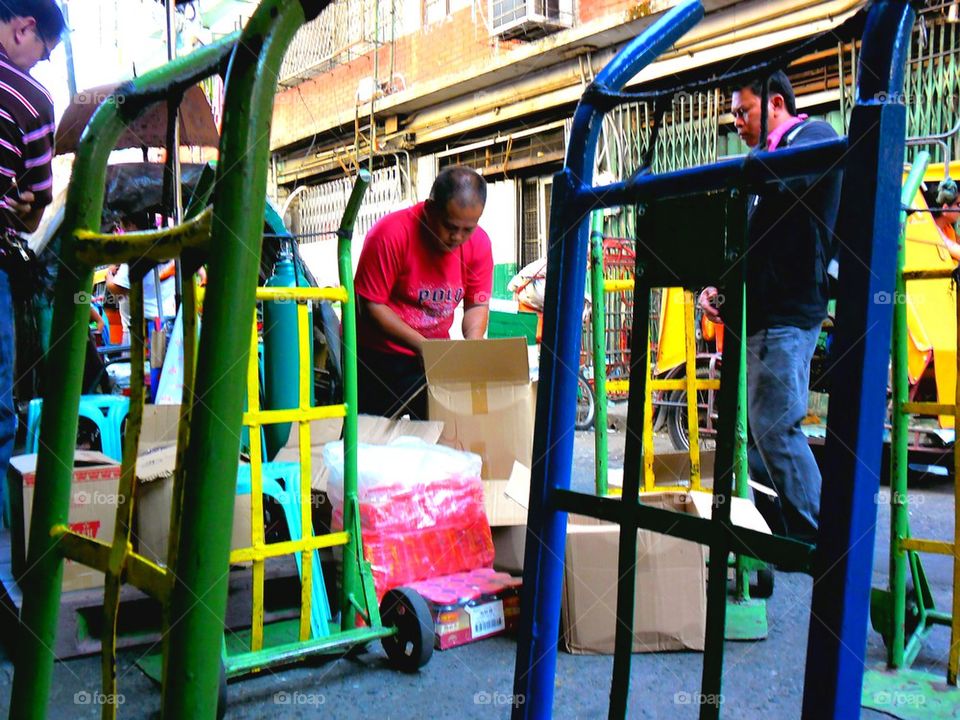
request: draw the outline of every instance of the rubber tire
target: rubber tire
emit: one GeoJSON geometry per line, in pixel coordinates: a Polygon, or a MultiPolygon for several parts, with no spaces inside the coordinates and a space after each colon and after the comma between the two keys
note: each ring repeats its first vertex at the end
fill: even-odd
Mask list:
{"type": "Polygon", "coordinates": [[[595,397],[589,383],[582,375],[578,375],[578,386],[577,409],[575,424],[575,430],[584,431],[589,429],[593,426],[595,417],[595,397]]]}
{"type": "Polygon", "coordinates": [[[381,620],[384,626],[397,628],[397,633],[382,639],[381,643],[390,663],[398,670],[408,673],[414,673],[429,662],[433,654],[435,637],[434,621],[427,602],[415,591],[409,588],[401,587],[387,591],[380,605],[381,620]]]}
{"type": "MultiPolygon", "coordinates": [[[[672,446],[677,452],[689,452],[689,439],[686,421],[686,408],[684,404],[684,407],[664,407],[665,412],[665,421],[672,446]]],[[[668,392],[666,399],[670,402],[686,403],[686,390],[674,390],[668,392]]],[[[705,367],[697,367],[697,378],[706,379],[709,375],[709,369],[705,367]]],[[[684,379],[685,375],[679,375],[676,379],[684,379]]],[[[701,449],[703,449],[703,439],[701,435],[701,449]]]]}
{"type": "Polygon", "coordinates": [[[750,589],[750,596],[760,599],[766,599],[771,597],[773,593],[775,585],[775,580],[774,571],[769,568],[762,568],[756,571],[756,583],[750,589]]]}

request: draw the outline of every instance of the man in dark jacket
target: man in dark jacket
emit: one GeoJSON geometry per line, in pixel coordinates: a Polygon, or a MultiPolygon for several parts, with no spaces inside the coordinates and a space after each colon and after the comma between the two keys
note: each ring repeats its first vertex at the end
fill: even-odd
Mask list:
{"type": "MultiPolygon", "coordinates": [[[[810,364],[826,312],[829,293],[828,266],[836,250],[833,229],[839,204],[840,176],[838,171],[813,180],[789,181],[771,185],[750,199],[746,286],[748,411],[752,441],[748,452],[752,479],[773,486],[779,497],[777,502],[757,492],[757,506],[775,533],[815,543],[818,529],[821,477],[801,426],[807,412],[810,364]]],[[[768,78],[767,141],[764,151],[819,142],[837,137],[831,126],[797,113],[793,89],[783,71],[768,78]]],[[[761,106],[762,86],[759,81],[733,92],[731,110],[739,136],[752,148],[757,149],[761,138],[761,106]]],[[[700,304],[709,319],[719,320],[716,288],[706,288],[700,295],[700,304]]]]}

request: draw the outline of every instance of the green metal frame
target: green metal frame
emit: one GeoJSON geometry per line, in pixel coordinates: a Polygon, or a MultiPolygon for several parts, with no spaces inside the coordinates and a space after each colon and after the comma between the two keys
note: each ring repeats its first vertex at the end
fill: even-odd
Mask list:
{"type": "MultiPolygon", "coordinates": [[[[143,76],[121,88],[98,109],[80,141],[61,231],[63,264],[75,272],[59,274],[52,330],[62,360],[50,375],[44,410],[34,504],[21,620],[24,630],[14,679],[10,715],[17,718],[44,718],[51,685],[64,556],[106,571],[104,613],[115,634],[119,584],[125,580],[163,601],[165,610],[163,710],[164,717],[213,717],[217,707],[230,540],[243,407],[242,388],[250,352],[249,327],[235,318],[252,316],[258,275],[272,112],[280,63],[296,30],[329,3],[320,1],[264,0],[244,30],[143,76]],[[121,475],[116,534],[112,545],[75,535],[66,528],[88,314],[86,306],[73,299],[91,288],[94,265],[109,262],[131,262],[135,277],[153,262],[187,252],[195,269],[205,248],[210,269],[204,323],[195,362],[186,361],[187,389],[180,427],[168,572],[131,550],[130,527],[134,509],[135,459],[143,404],[132,402],[121,475]],[[216,72],[227,75],[223,131],[214,187],[212,217],[203,213],[178,230],[106,238],[97,236],[104,195],[106,161],[124,127],[154,102],[181,95],[185,89],[216,72]]],[[[345,562],[340,646],[390,634],[392,630],[379,627],[378,613],[363,585],[359,563],[345,562]],[[356,608],[374,628],[353,629],[356,608]]],[[[344,312],[347,418],[344,442],[356,446],[356,368],[354,315],[344,312]]],[[[361,559],[355,457],[346,467],[345,525],[352,530],[345,557],[361,559]]],[[[115,637],[104,638],[103,678],[105,695],[116,690],[115,637]]],[[[348,285],[352,274],[348,234],[341,232],[338,263],[348,285]]],[[[143,340],[135,335],[132,352],[134,381],[142,389],[143,340]]],[[[134,328],[142,321],[142,286],[135,282],[131,292],[134,328]]],[[[191,316],[196,300],[191,282],[184,285],[185,316],[191,316]]],[[[185,352],[192,357],[195,332],[185,325],[185,352]]],[[[303,648],[289,649],[275,660],[289,660],[303,648]]],[[[105,703],[104,717],[114,716],[116,703],[105,703]]],[[[350,207],[355,218],[360,196],[350,207]]]]}
{"type": "MultiPolygon", "coordinates": [[[[919,717],[921,713],[913,708],[922,708],[923,717],[953,717],[960,702],[960,690],[956,688],[960,653],[955,620],[960,612],[960,566],[956,554],[960,538],[960,522],[955,529],[953,542],[913,538],[910,533],[908,476],[909,428],[911,413],[960,415],[960,386],[953,406],[910,402],[908,369],[907,282],[950,275],[937,271],[905,272],[906,250],[906,211],[901,214],[901,231],[898,245],[892,344],[892,430],[891,439],[889,573],[887,589],[874,588],[871,593],[871,624],[884,638],[887,651],[887,672],[868,670],[863,695],[863,705],[903,717],[919,717]],[[921,550],[953,555],[953,613],[936,609],[920,555],[921,550]],[[948,658],[945,688],[938,677],[910,669],[935,625],[951,627],[951,647],[948,658]],[[906,694],[918,701],[890,708],[890,699],[906,694]],[[907,585],[908,572],[913,584],[912,588],[907,585]],[[912,605],[908,623],[908,602],[912,605]]],[[[911,206],[922,183],[931,155],[922,149],[917,154],[902,188],[901,203],[904,208],[911,206]]],[[[954,443],[955,511],[960,512],[960,447],[954,443]]],[[[960,319],[960,301],[959,297],[956,316],[960,319]]]]}

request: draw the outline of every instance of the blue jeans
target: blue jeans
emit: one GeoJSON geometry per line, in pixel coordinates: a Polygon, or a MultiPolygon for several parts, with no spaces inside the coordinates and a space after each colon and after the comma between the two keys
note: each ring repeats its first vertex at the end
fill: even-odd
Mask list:
{"type": "MultiPolygon", "coordinates": [[[[0,269],[0,500],[3,500],[6,489],[6,477],[10,458],[13,450],[17,424],[13,395],[15,356],[14,311],[9,279],[6,271],[0,269]]],[[[6,503],[0,503],[1,507],[6,503]]]]}
{"type": "Polygon", "coordinates": [[[757,507],[775,533],[814,543],[818,529],[821,483],[821,475],[801,426],[807,412],[810,364],[820,331],[820,325],[808,330],[792,327],[774,327],[759,331],[747,338],[748,411],[751,440],[748,451],[749,468],[752,479],[775,490],[780,497],[776,500],[760,492],[754,492],[757,507]]]}

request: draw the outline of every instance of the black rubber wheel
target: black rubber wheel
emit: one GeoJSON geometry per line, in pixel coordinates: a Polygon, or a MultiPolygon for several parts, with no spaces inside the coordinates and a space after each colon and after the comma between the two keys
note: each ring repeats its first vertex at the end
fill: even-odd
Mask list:
{"type": "Polygon", "coordinates": [[[382,639],[382,645],[391,664],[398,670],[409,673],[415,672],[425,665],[432,657],[435,637],[433,617],[426,601],[414,590],[402,587],[387,591],[379,607],[383,626],[397,628],[396,634],[382,639]]]}
{"type": "Polygon", "coordinates": [[[761,599],[766,599],[772,596],[774,590],[775,580],[773,569],[768,568],[762,568],[756,571],[756,583],[750,589],[751,597],[755,597],[761,599]]]}
{"type": "Polygon", "coordinates": [[[217,720],[223,720],[227,709],[227,680],[225,666],[221,659],[220,666],[218,696],[216,716],[217,720]]]}
{"type": "MultiPolygon", "coordinates": [[[[686,390],[673,390],[666,393],[666,400],[671,404],[663,407],[668,434],[674,449],[681,452],[689,452],[689,436],[687,422],[686,390]]],[[[702,429],[706,423],[707,417],[708,391],[698,391],[699,418],[701,431],[700,444],[701,449],[709,449],[712,438],[703,436],[702,429]]],[[[697,377],[703,379],[709,377],[709,369],[705,367],[697,367],[697,377]]],[[[675,379],[684,379],[682,375],[675,379]]]]}
{"type": "Polygon", "coordinates": [[[595,417],[595,397],[592,389],[589,383],[582,375],[578,375],[577,410],[575,424],[575,430],[589,430],[593,425],[595,417]]]}

